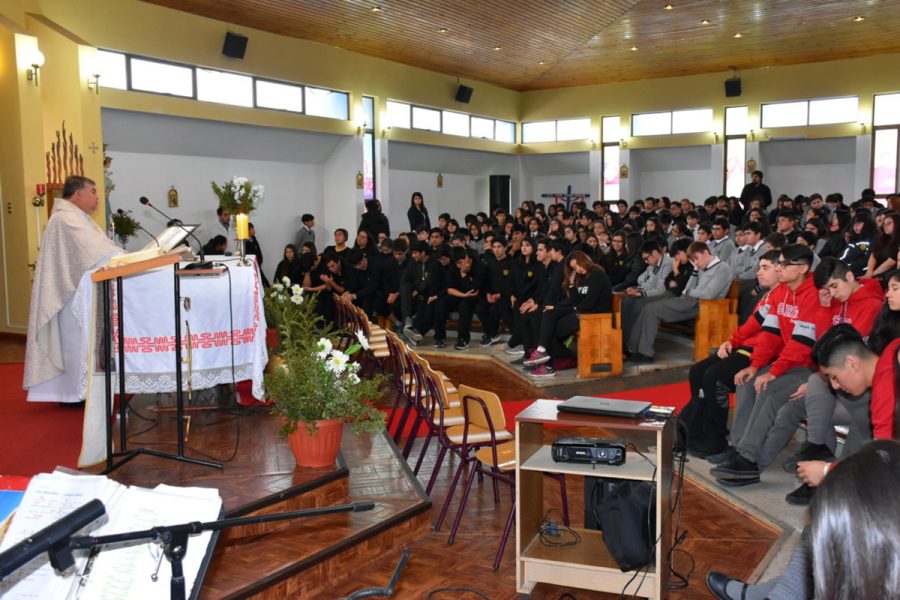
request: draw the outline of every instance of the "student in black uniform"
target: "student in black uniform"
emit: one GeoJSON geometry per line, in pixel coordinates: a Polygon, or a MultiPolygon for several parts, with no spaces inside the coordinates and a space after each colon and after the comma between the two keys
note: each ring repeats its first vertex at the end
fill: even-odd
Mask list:
{"type": "Polygon", "coordinates": [[[402,238],[398,238],[391,243],[391,253],[383,260],[375,308],[377,314],[388,318],[395,327],[400,324],[403,317],[403,303],[401,299],[401,283],[405,270],[409,263],[408,248],[406,240],[402,238]]]}
{"type": "Polygon", "coordinates": [[[408,343],[413,346],[417,345],[422,339],[424,333],[431,329],[434,320],[436,303],[443,288],[442,273],[442,267],[431,255],[431,248],[427,242],[421,241],[412,246],[412,259],[405,272],[404,279],[410,291],[412,326],[404,327],[403,331],[408,343]]]}
{"type": "Polygon", "coordinates": [[[532,303],[538,294],[541,273],[544,265],[537,260],[537,244],[531,237],[521,240],[519,251],[520,255],[511,297],[513,326],[511,332],[511,337],[505,348],[506,353],[512,355],[524,355],[524,350],[519,347],[522,343],[522,330],[524,322],[521,316],[521,306],[530,300],[532,303]]]}
{"type": "Polygon", "coordinates": [[[370,319],[374,318],[374,309],[379,281],[382,280],[378,257],[369,258],[361,249],[354,249],[348,254],[347,261],[348,267],[345,278],[345,291],[342,296],[363,310],[370,319]]]}
{"type": "Polygon", "coordinates": [[[570,254],[565,261],[563,283],[565,290],[565,297],[555,305],[545,305],[541,320],[539,344],[523,363],[527,367],[536,367],[529,375],[535,378],[543,378],[555,376],[555,371],[549,363],[553,357],[571,356],[571,352],[563,345],[564,340],[577,333],[579,328],[578,314],[611,312],[612,302],[612,292],[608,277],[604,270],[593,262],[583,252],[577,251],[570,254]]]}
{"type": "Polygon", "coordinates": [[[485,332],[481,340],[481,346],[489,346],[500,340],[499,331],[501,321],[506,324],[508,329],[512,330],[512,310],[511,301],[513,285],[517,263],[506,254],[506,240],[501,237],[494,237],[491,248],[494,260],[486,260],[487,275],[483,294],[477,310],[478,315],[485,332]]]}
{"type": "Polygon", "coordinates": [[[437,302],[435,321],[435,347],[442,348],[446,346],[446,324],[450,313],[454,311],[458,312],[458,340],[454,348],[459,351],[469,349],[471,322],[479,301],[485,273],[485,269],[472,251],[462,248],[451,248],[450,255],[452,265],[446,273],[445,293],[437,302]]]}
{"type": "Polygon", "coordinates": [[[523,303],[519,310],[519,315],[521,320],[520,331],[522,338],[522,345],[525,352],[523,356],[513,361],[513,364],[521,364],[538,345],[539,334],[542,314],[545,306],[553,306],[563,298],[563,261],[568,252],[568,244],[563,240],[553,240],[543,239],[537,244],[536,259],[543,265],[538,284],[538,292],[534,299],[523,303]]]}

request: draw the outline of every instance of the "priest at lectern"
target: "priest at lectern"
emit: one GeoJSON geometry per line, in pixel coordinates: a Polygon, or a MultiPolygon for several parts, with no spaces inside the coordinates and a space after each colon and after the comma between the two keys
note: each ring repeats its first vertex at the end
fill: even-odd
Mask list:
{"type": "Polygon", "coordinates": [[[80,402],[85,399],[78,397],[81,348],[83,331],[72,309],[75,292],[84,273],[105,264],[112,255],[122,252],[89,216],[97,209],[99,201],[95,182],[82,176],[70,176],[64,181],[63,198],[56,201],[42,238],[33,281],[28,325],[25,366],[23,386],[28,392],[28,401],[63,402],[80,402]]]}

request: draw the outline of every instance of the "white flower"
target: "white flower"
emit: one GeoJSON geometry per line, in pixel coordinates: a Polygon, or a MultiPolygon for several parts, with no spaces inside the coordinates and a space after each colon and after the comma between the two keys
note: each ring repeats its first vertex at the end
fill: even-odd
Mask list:
{"type": "Polygon", "coordinates": [[[333,350],[326,362],[326,368],[333,373],[339,375],[345,370],[349,357],[339,350],[333,350]]]}
{"type": "Polygon", "coordinates": [[[234,176],[232,182],[236,187],[240,187],[244,185],[248,180],[246,177],[236,176],[234,176]]]}
{"type": "Polygon", "coordinates": [[[291,280],[286,276],[285,275],[282,279],[282,282],[285,287],[291,286],[291,280]]]}
{"type": "Polygon", "coordinates": [[[321,359],[325,359],[332,350],[333,348],[332,344],[330,340],[326,338],[320,338],[317,343],[317,356],[321,359]]]}
{"type": "Polygon", "coordinates": [[[360,329],[356,333],[356,337],[363,349],[369,350],[369,343],[364,334],[360,329]]]}
{"type": "Polygon", "coordinates": [[[303,300],[303,299],[302,295],[295,294],[290,297],[292,303],[298,305],[302,304],[303,300]]]}
{"type": "Polygon", "coordinates": [[[350,373],[347,377],[348,380],[353,384],[359,384],[360,382],[360,378],[354,373],[350,373]]]}
{"type": "Polygon", "coordinates": [[[277,283],[277,282],[273,285],[274,289],[279,292],[284,291],[285,287],[285,285],[289,285],[291,281],[287,278],[283,278],[287,280],[287,284],[283,285],[281,283],[277,283]]]}
{"type": "Polygon", "coordinates": [[[302,295],[303,291],[303,288],[299,284],[295,284],[291,286],[291,293],[295,295],[302,295]]]}
{"type": "Polygon", "coordinates": [[[351,373],[355,373],[359,372],[360,368],[360,364],[355,362],[350,362],[347,366],[347,370],[351,373]]]}
{"type": "Polygon", "coordinates": [[[273,298],[275,298],[279,296],[279,294],[277,291],[273,291],[270,293],[270,297],[273,298]]]}

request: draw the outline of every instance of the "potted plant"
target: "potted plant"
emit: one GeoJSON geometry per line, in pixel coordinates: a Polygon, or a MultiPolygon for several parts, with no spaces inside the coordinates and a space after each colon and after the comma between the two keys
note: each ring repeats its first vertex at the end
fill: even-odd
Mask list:
{"type": "Polygon", "coordinates": [[[245,177],[236,176],[220,185],[214,181],[210,182],[212,190],[219,200],[219,206],[226,209],[233,215],[240,213],[249,214],[259,206],[264,196],[264,187],[260,185],[254,185],[254,182],[245,177]]]}
{"type": "Polygon", "coordinates": [[[120,211],[112,216],[112,228],[122,247],[125,248],[129,239],[135,235],[139,224],[130,214],[130,211],[120,211]]]}
{"type": "Polygon", "coordinates": [[[304,296],[300,285],[291,286],[289,279],[274,284],[266,299],[270,312],[276,316],[281,346],[280,363],[265,376],[266,395],[273,403],[273,411],[282,418],[281,435],[288,439],[299,467],[322,467],[332,465],[339,449],[344,423],[349,422],[354,433],[375,433],[384,428],[385,414],[370,403],[380,396],[382,376],[367,380],[359,377],[359,363],[352,360],[352,356],[369,344],[361,332],[356,332],[356,341],[344,349],[339,348],[337,332],[326,326],[318,332],[318,316],[315,309],[315,295],[304,296]]]}

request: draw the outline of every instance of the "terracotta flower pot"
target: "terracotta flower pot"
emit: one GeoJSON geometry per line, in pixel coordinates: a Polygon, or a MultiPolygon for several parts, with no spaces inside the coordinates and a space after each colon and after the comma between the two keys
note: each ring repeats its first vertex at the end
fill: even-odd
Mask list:
{"type": "Polygon", "coordinates": [[[339,449],[343,431],[343,419],[338,419],[317,420],[318,431],[311,435],[303,423],[299,423],[296,431],[288,436],[288,440],[298,466],[303,467],[317,468],[333,466],[339,449]]]}

